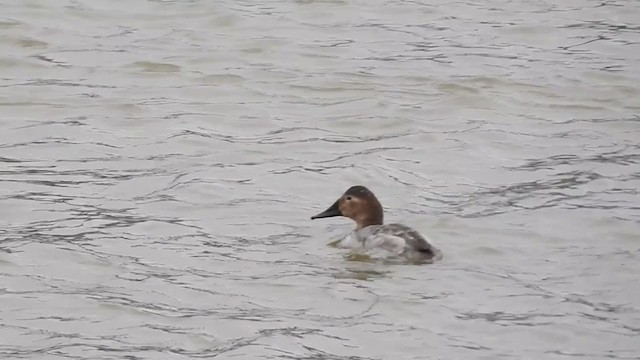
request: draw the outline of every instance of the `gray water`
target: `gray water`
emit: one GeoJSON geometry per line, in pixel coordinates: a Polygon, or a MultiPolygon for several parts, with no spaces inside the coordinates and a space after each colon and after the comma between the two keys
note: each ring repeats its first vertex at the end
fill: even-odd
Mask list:
{"type": "Polygon", "coordinates": [[[503,1],[276,0],[272,1],[1,0],[0,10],[0,357],[8,359],[390,359],[639,359],[640,349],[640,2],[631,0],[503,1]],[[310,216],[328,207],[349,185],[366,184],[382,200],[389,221],[406,223],[427,235],[446,255],[432,266],[352,259],[346,251],[326,245],[354,226],[346,219],[308,220],[310,216]]]}

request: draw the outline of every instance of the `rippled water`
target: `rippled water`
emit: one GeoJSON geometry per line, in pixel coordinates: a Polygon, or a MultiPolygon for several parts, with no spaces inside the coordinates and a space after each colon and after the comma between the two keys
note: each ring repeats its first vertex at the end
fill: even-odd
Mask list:
{"type": "Polygon", "coordinates": [[[2,0],[0,22],[0,351],[2,358],[171,359],[215,357],[221,359],[639,359],[640,353],[640,5],[637,1],[383,1],[379,0],[199,1],[90,1],[2,0]],[[350,260],[344,251],[326,245],[353,226],[344,219],[309,221],[352,184],[366,184],[380,197],[390,221],[401,221],[429,235],[446,256],[442,262],[423,266],[350,260]]]}

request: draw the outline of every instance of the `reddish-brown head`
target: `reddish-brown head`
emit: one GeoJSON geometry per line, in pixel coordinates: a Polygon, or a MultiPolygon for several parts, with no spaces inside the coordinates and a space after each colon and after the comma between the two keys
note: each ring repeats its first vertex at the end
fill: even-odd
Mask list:
{"type": "Polygon", "coordinates": [[[358,229],[371,225],[383,225],[383,210],[381,205],[373,193],[364,186],[352,186],[330,207],[323,212],[312,217],[310,219],[324,218],[328,217],[341,216],[347,217],[355,221],[358,229]]]}

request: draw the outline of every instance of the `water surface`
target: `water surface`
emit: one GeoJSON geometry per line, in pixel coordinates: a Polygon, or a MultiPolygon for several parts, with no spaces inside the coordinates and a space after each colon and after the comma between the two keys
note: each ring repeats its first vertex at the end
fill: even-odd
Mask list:
{"type": "Polygon", "coordinates": [[[0,32],[0,356],[9,359],[201,359],[640,359],[640,27],[640,3],[633,1],[316,1],[88,1],[2,0],[0,32]],[[350,185],[365,184],[380,197],[389,221],[401,221],[428,235],[445,254],[443,261],[427,266],[349,260],[347,253],[326,244],[352,227],[347,220],[310,221],[308,217],[326,208],[350,185]]]}

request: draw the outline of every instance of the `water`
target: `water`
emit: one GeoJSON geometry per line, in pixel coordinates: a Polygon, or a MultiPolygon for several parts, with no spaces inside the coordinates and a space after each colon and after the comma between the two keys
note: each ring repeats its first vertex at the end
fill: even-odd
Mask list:
{"type": "Polygon", "coordinates": [[[640,27],[640,4],[635,1],[338,1],[90,1],[2,0],[0,20],[0,354],[5,359],[184,359],[188,358],[255,359],[640,359],[640,27]],[[446,256],[440,263],[422,266],[355,260],[327,243],[352,227],[346,219],[309,220],[353,184],[365,184],[379,196],[389,221],[401,221],[429,235],[446,256]]]}

